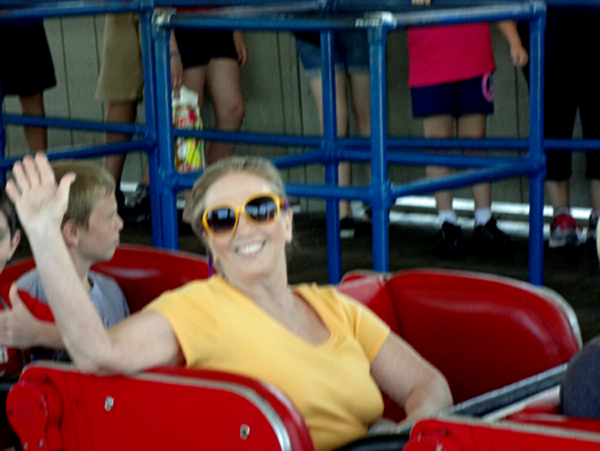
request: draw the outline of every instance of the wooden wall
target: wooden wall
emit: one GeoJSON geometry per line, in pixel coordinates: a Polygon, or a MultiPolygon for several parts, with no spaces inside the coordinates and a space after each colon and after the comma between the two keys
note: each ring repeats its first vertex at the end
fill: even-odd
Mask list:
{"type": "MultiPolygon", "coordinates": [[[[314,134],[318,133],[317,115],[307,82],[297,58],[294,37],[288,32],[247,32],[246,38],[250,51],[248,63],[242,70],[243,88],[246,105],[246,115],[242,129],[249,131],[314,134]]],[[[57,74],[58,86],[45,94],[47,115],[52,116],[102,120],[105,106],[93,98],[100,64],[104,22],[104,16],[88,17],[47,19],[45,24],[57,74]]],[[[488,120],[488,135],[495,137],[526,137],[528,133],[528,98],[527,87],[522,73],[512,67],[507,45],[496,28],[492,26],[493,43],[498,69],[494,78],[495,100],[495,112],[488,120]]],[[[414,137],[422,135],[422,123],[412,118],[407,80],[408,63],[406,33],[401,30],[390,34],[387,52],[388,96],[388,128],[390,136],[405,136],[414,137]]],[[[528,199],[528,179],[516,178],[495,183],[493,194],[495,200],[526,203],[528,199]]],[[[102,134],[54,129],[49,131],[49,142],[51,149],[86,143],[102,143],[102,134]]],[[[292,169],[288,171],[288,180],[299,182],[315,182],[323,180],[323,169],[316,167],[292,169]]],[[[24,154],[27,149],[21,129],[17,127],[8,127],[7,155],[12,156],[24,154]]],[[[238,146],[237,153],[254,153],[269,156],[300,152],[305,149],[242,145],[238,146]]],[[[423,167],[390,167],[390,176],[394,182],[399,183],[424,177],[423,167]]],[[[127,158],[124,181],[135,182],[140,178],[145,156],[138,154],[127,158]]],[[[573,205],[589,206],[586,183],[581,175],[573,179],[573,205]]],[[[19,113],[18,99],[6,98],[4,105],[5,111],[19,113]]],[[[354,172],[357,183],[366,183],[364,172],[356,165],[354,172]]],[[[575,165],[576,174],[583,173],[582,155],[577,155],[575,165]]],[[[312,208],[320,208],[323,203],[316,201],[303,201],[312,208]]],[[[205,121],[209,126],[212,121],[210,108],[206,108],[205,121]]],[[[468,189],[460,189],[456,196],[469,197],[468,189]]],[[[143,108],[139,108],[139,116],[143,121],[143,108]]]]}

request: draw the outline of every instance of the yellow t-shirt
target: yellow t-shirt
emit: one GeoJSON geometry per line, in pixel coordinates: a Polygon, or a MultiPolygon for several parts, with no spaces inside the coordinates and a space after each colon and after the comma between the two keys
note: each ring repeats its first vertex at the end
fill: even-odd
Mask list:
{"type": "Polygon", "coordinates": [[[269,382],[284,392],[302,412],[317,450],[331,450],[366,434],[369,426],[381,416],[383,408],[381,394],[370,374],[370,365],[389,334],[388,326],[363,305],[341,294],[331,286],[301,285],[293,287],[294,292],[308,302],[319,315],[330,332],[330,338],[318,345],[310,344],[283,327],[247,296],[231,286],[219,275],[210,279],[192,282],[177,290],[165,293],[145,308],[162,314],[169,322],[177,338],[188,366],[236,373],[269,382]]]}

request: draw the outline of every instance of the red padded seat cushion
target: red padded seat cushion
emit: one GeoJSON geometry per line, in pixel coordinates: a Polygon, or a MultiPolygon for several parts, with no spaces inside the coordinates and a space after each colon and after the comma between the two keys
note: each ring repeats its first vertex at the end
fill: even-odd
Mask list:
{"type": "Polygon", "coordinates": [[[396,304],[400,335],[445,375],[449,383],[456,403],[460,402],[531,376],[568,361],[580,348],[566,315],[556,304],[549,302],[548,297],[526,284],[502,278],[447,271],[408,271],[399,273],[389,279],[387,284],[396,304]]]}

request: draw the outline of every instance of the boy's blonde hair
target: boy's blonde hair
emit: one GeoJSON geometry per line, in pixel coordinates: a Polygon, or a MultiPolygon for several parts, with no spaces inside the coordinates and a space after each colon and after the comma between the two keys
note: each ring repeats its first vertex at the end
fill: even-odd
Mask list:
{"type": "Polygon", "coordinates": [[[113,177],[104,169],[96,165],[83,161],[63,160],[52,164],[57,182],[68,173],[75,173],[76,177],[70,188],[68,207],[63,218],[63,224],[68,220],[72,220],[76,225],[86,227],[88,226],[91,213],[96,204],[101,198],[114,194],[115,190],[115,182],[113,177]]]}

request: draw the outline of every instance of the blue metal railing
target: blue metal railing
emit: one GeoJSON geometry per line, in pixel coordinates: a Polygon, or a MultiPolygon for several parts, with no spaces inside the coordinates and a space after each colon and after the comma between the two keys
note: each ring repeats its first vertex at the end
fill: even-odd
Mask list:
{"type": "MultiPolygon", "coordinates": [[[[327,228],[330,281],[337,282],[341,277],[341,257],[338,227],[339,220],[338,199],[360,199],[369,203],[372,208],[374,270],[389,271],[388,229],[389,225],[388,212],[396,198],[400,196],[468,185],[482,181],[521,175],[536,179],[539,186],[531,188],[532,209],[541,212],[539,221],[532,220],[530,228],[530,281],[542,284],[543,225],[542,220],[544,158],[541,141],[533,143],[539,136],[532,132],[529,140],[438,140],[388,138],[386,127],[385,45],[388,32],[400,27],[500,20],[515,18],[531,20],[532,40],[540,45],[532,48],[532,74],[541,69],[541,33],[544,25],[545,7],[541,2],[525,2],[463,7],[447,7],[440,9],[408,8],[408,2],[396,3],[398,11],[364,13],[339,2],[308,14],[289,14],[285,7],[246,7],[230,8],[209,14],[189,14],[167,15],[159,21],[166,28],[186,27],[254,30],[320,30],[322,46],[323,108],[324,133],[312,146],[315,150],[301,156],[280,157],[274,160],[279,167],[316,163],[325,164],[325,185],[288,185],[289,194],[326,199],[327,205],[327,228]],[[371,109],[371,138],[338,138],[336,131],[333,67],[331,61],[332,31],[361,27],[368,32],[370,49],[371,109]],[[422,180],[397,186],[389,182],[387,171],[388,163],[435,164],[476,167],[475,171],[438,180],[422,180]],[[439,155],[406,151],[411,148],[437,148],[460,148],[529,150],[527,156],[501,159],[439,155]],[[337,165],[344,160],[367,161],[371,162],[371,184],[362,188],[337,186],[337,165]]],[[[541,130],[542,112],[541,96],[531,95],[530,128],[541,130]]],[[[267,144],[306,146],[306,136],[271,136],[267,144]]],[[[213,131],[187,132],[187,136],[228,138],[213,131]]],[[[172,246],[177,235],[165,230],[165,245],[172,246]]],[[[264,137],[258,134],[246,133],[249,142],[259,142],[264,137]]],[[[540,81],[532,75],[531,87],[533,93],[540,85],[540,81]]],[[[155,47],[156,53],[167,51],[164,43],[161,48],[155,47]]],[[[368,8],[375,9],[380,5],[371,3],[368,8]]],[[[168,82],[168,73],[161,78],[168,82]]],[[[167,65],[157,70],[168,70],[167,65]]]]}
{"type": "MultiPolygon", "coordinates": [[[[101,146],[81,146],[65,151],[50,153],[51,158],[86,157],[142,149],[148,153],[151,181],[153,232],[155,246],[178,248],[175,195],[178,190],[191,187],[198,174],[178,174],[173,165],[173,136],[196,136],[204,139],[269,145],[309,147],[305,154],[276,157],[272,160],[281,168],[316,163],[325,165],[325,184],[287,184],[289,195],[324,198],[327,204],[329,280],[336,283],[341,277],[341,255],[338,228],[338,199],[360,199],[371,204],[373,215],[373,250],[374,270],[389,271],[388,236],[388,211],[397,197],[526,174],[530,180],[530,282],[542,285],[543,263],[543,181],[545,170],[544,145],[568,149],[576,146],[571,140],[543,140],[543,107],[541,94],[543,87],[543,33],[545,22],[545,4],[537,1],[506,1],[501,3],[482,0],[476,2],[437,0],[429,7],[411,7],[407,0],[339,0],[305,1],[214,0],[66,1],[44,2],[0,0],[0,22],[28,17],[48,17],[133,11],[140,13],[146,99],[146,124],[129,125],[54,118],[37,118],[0,114],[0,168],[7,169],[15,159],[4,159],[4,123],[130,133],[140,137],[131,142],[101,146]],[[403,27],[503,20],[521,19],[530,21],[531,52],[530,117],[530,139],[436,140],[387,137],[386,123],[385,46],[388,32],[403,27]],[[173,130],[171,116],[170,75],[168,39],[171,28],[186,27],[258,30],[311,30],[321,32],[324,111],[324,132],[322,137],[281,135],[264,133],[173,130]],[[371,138],[338,138],[336,132],[335,91],[332,61],[332,31],[359,27],[369,35],[371,83],[371,138]],[[396,186],[388,180],[387,164],[432,164],[476,168],[471,172],[434,180],[422,180],[396,186]],[[372,179],[369,187],[337,187],[337,164],[344,160],[371,162],[372,179]],[[464,157],[456,155],[430,154],[422,150],[433,148],[467,148],[504,150],[513,154],[509,157],[464,157]],[[175,6],[228,6],[219,10],[194,14],[154,13],[154,7],[175,6]],[[517,156],[515,150],[528,150],[526,157],[517,156]]],[[[577,148],[593,149],[600,147],[600,140],[576,141],[577,148]]]]}

